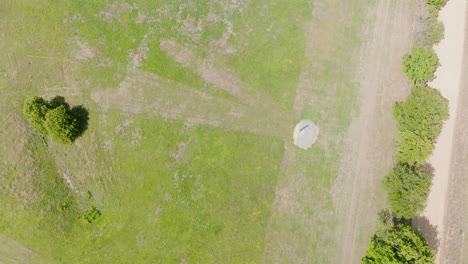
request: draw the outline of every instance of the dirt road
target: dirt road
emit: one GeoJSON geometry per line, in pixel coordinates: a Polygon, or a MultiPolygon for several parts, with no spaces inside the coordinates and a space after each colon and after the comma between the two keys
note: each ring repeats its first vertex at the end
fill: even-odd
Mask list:
{"type": "MultiPolygon", "coordinates": [[[[439,19],[445,24],[445,37],[439,44],[434,47],[435,51],[439,57],[441,66],[435,71],[436,79],[428,85],[439,90],[442,96],[446,98],[449,102],[449,109],[450,117],[444,124],[442,131],[438,139],[433,153],[429,160],[434,169],[434,175],[433,182],[423,217],[427,219],[431,229],[435,227],[440,239],[445,230],[444,225],[445,208],[447,199],[447,192],[454,140],[454,136],[457,116],[458,100],[460,89],[462,73],[462,62],[464,51],[466,13],[467,0],[450,0],[440,12],[439,19]]],[[[440,263],[441,250],[437,250],[437,263],[440,263]]],[[[429,228],[428,227],[422,227],[424,233],[424,228],[429,228]]],[[[444,246],[439,244],[439,248],[444,246]]]]}

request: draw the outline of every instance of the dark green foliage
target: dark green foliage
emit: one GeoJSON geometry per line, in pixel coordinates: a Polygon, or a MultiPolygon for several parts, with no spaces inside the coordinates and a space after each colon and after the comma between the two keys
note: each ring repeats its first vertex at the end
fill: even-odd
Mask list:
{"type": "Polygon", "coordinates": [[[49,103],[42,98],[38,97],[34,97],[25,103],[23,107],[23,112],[27,121],[28,121],[36,133],[43,137],[47,136],[48,132],[44,125],[47,112],[53,107],[49,103]]]}
{"type": "Polygon", "coordinates": [[[92,206],[89,210],[84,213],[81,217],[85,222],[90,223],[91,223],[97,219],[102,214],[99,209],[95,208],[97,207],[92,206]]]}
{"type": "Polygon", "coordinates": [[[448,103],[446,99],[442,98],[437,90],[425,86],[412,88],[409,95],[404,102],[396,103],[393,108],[393,114],[398,126],[400,133],[397,140],[397,144],[399,149],[399,159],[410,164],[422,164],[431,153],[433,148],[433,145],[441,130],[443,121],[448,119],[448,103]]]}
{"type": "Polygon", "coordinates": [[[61,143],[71,143],[87,129],[88,119],[88,111],[82,106],[76,106],[70,109],[64,98],[59,96],[57,96],[49,102],[45,101],[43,98],[35,97],[25,103],[23,109],[24,115],[35,131],[36,133],[45,138],[45,137],[50,136],[55,141],[61,143]]]}
{"type": "Polygon", "coordinates": [[[384,179],[383,183],[385,188],[388,193],[387,200],[391,208],[394,215],[399,218],[409,219],[413,217],[425,208],[425,203],[429,193],[432,181],[432,178],[428,171],[421,168],[406,164],[399,161],[393,169],[384,179]]]}
{"type": "Polygon", "coordinates": [[[412,50],[412,54],[405,54],[403,57],[403,71],[413,84],[423,84],[434,79],[434,73],[438,65],[439,60],[433,50],[421,46],[415,45],[412,50]]]}
{"type": "Polygon", "coordinates": [[[65,108],[66,107],[62,105],[58,107],[49,111],[46,115],[46,119],[44,125],[49,133],[53,140],[60,143],[71,143],[77,134],[77,121],[76,119],[69,110],[65,108]]]}
{"type": "Polygon", "coordinates": [[[439,43],[444,37],[444,33],[445,27],[444,29],[444,24],[437,19],[437,14],[431,14],[427,21],[427,27],[425,33],[425,44],[431,47],[432,46],[439,43]]]}
{"type": "Polygon", "coordinates": [[[362,260],[361,264],[407,264],[411,263],[416,264],[433,264],[435,260],[435,255],[433,250],[429,246],[421,234],[408,225],[400,224],[391,229],[382,236],[374,235],[368,247],[366,256],[362,260]]]}

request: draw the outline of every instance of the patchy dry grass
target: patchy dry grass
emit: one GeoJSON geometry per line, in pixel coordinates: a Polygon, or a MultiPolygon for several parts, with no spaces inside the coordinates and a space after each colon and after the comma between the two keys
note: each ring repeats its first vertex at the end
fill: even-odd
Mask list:
{"type": "MultiPolygon", "coordinates": [[[[6,1],[0,12],[0,25],[5,33],[0,41],[1,136],[6,139],[0,152],[1,163],[0,232],[53,262],[110,263],[241,263],[291,259],[292,254],[280,259],[273,253],[280,242],[296,246],[292,252],[289,247],[282,251],[297,254],[297,259],[327,262],[327,251],[319,252],[329,246],[333,249],[332,234],[335,222],[327,217],[333,209],[329,189],[335,176],[343,132],[349,123],[356,87],[348,74],[351,52],[357,43],[356,34],[362,13],[355,12],[349,28],[327,26],[330,21],[322,21],[314,6],[325,1],[188,1],[135,1],[114,3],[110,1],[64,1],[6,1]],[[90,111],[89,129],[72,145],[46,144],[28,128],[20,113],[21,105],[31,95],[50,97],[61,94],[72,104],[84,104],[90,111]],[[313,117],[327,135],[318,141],[315,149],[306,153],[289,147],[293,125],[301,116],[313,117]],[[310,21],[325,28],[314,36],[315,51],[308,55],[306,27],[310,21]],[[90,225],[78,219],[92,205],[102,210],[102,216],[90,225]],[[272,205],[276,208],[271,219],[272,205]],[[321,203],[308,203],[322,199],[321,203]],[[297,234],[299,239],[289,239],[297,234]]],[[[354,0],[352,8],[359,11],[368,1],[354,0]]]]}

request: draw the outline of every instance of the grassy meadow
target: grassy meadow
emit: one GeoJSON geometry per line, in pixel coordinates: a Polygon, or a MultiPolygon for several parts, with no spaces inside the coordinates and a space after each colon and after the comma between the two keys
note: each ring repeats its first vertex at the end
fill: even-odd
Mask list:
{"type": "Polygon", "coordinates": [[[276,260],[284,264],[293,259],[298,263],[332,263],[336,245],[332,231],[339,223],[333,216],[332,195],[329,191],[337,174],[344,132],[357,108],[355,101],[358,87],[351,79],[353,51],[359,46],[359,32],[365,13],[358,11],[370,3],[366,0],[353,0],[341,5],[334,5],[334,1],[281,1],[277,0],[235,1],[198,0],[176,1],[97,1],[7,0],[0,3],[0,133],[2,140],[0,151],[0,233],[13,245],[10,254],[2,255],[6,263],[32,258],[38,263],[269,263],[276,260]],[[24,120],[20,107],[26,100],[35,95],[50,99],[57,95],[63,96],[71,106],[84,105],[90,113],[88,130],[70,146],[41,140],[24,120]],[[294,124],[301,118],[310,118],[319,124],[321,134],[314,149],[306,151],[291,148],[294,124]],[[275,193],[298,178],[300,184],[292,198],[299,209],[284,210],[275,205],[275,193]],[[93,223],[87,223],[80,218],[93,205],[103,213],[93,223]],[[295,248],[280,256],[279,244],[289,242],[295,248]]]}

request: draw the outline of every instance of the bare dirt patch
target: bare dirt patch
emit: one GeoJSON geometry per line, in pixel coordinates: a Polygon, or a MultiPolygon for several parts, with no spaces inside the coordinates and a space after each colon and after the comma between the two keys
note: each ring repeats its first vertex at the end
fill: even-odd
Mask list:
{"type": "Polygon", "coordinates": [[[255,101],[253,97],[242,91],[249,88],[243,84],[241,80],[237,78],[234,72],[230,69],[218,64],[214,58],[202,59],[197,58],[196,54],[189,49],[189,48],[179,44],[173,40],[161,40],[160,45],[160,49],[179,63],[186,67],[191,68],[195,71],[208,82],[225,91],[242,102],[252,105],[255,101]]]}
{"type": "Polygon", "coordinates": [[[75,58],[79,60],[84,60],[93,58],[103,53],[98,49],[87,44],[88,43],[81,42],[77,37],[76,41],[78,46],[78,50],[75,55],[75,58]]]}

